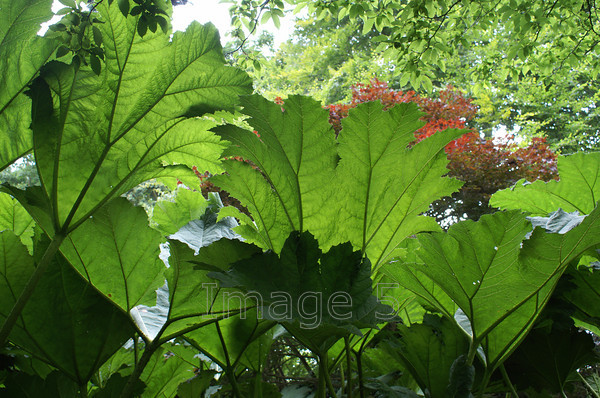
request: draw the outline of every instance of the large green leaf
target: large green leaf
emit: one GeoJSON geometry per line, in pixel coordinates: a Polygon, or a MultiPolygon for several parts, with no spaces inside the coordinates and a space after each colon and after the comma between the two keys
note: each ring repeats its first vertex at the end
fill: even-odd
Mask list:
{"type": "Polygon", "coordinates": [[[427,315],[422,323],[414,324],[409,327],[398,325],[398,337],[392,336],[384,340],[383,347],[389,352],[400,358],[406,368],[416,380],[422,390],[428,392],[427,396],[434,398],[448,396],[446,389],[450,380],[450,370],[454,362],[458,357],[467,353],[469,344],[465,336],[459,328],[449,320],[431,315],[427,315]]]}
{"type": "MultiPolygon", "coordinates": [[[[479,222],[467,221],[452,225],[447,234],[439,233],[419,237],[422,247],[418,254],[426,265],[412,265],[413,272],[423,273],[437,284],[460,308],[455,315],[457,320],[472,337],[476,345],[481,344],[485,352],[487,363],[492,369],[504,359],[521,341],[546,303],[558,280],[568,263],[590,248],[600,244],[600,209],[596,209],[593,213],[587,216],[583,223],[565,234],[551,234],[537,227],[528,239],[531,227],[525,216],[517,212],[498,213],[482,217],[479,222]]],[[[416,286],[415,291],[420,291],[423,286],[416,286]]]]}
{"type": "Polygon", "coordinates": [[[560,181],[553,180],[547,183],[539,180],[530,184],[521,179],[514,187],[497,192],[491,198],[490,205],[504,209],[520,209],[534,215],[545,216],[561,208],[567,212],[578,211],[582,214],[589,214],[595,207],[600,198],[600,152],[580,153],[558,157],[558,169],[560,181]]]}
{"type": "Polygon", "coordinates": [[[106,204],[76,230],[69,234],[61,246],[61,251],[79,273],[104,295],[122,309],[126,313],[139,304],[152,304],[154,297],[154,291],[164,283],[163,273],[166,268],[159,258],[160,244],[163,240],[161,234],[149,227],[146,213],[142,208],[133,206],[125,198],[117,198],[106,204]]]}
{"type": "MultiPolygon", "coordinates": [[[[227,298],[228,294],[232,293],[232,289],[219,289],[215,281],[207,275],[210,271],[225,270],[233,263],[262,251],[258,247],[237,240],[231,229],[237,225],[236,221],[228,217],[218,220],[218,214],[223,205],[217,195],[211,195],[204,213],[200,219],[191,221],[174,234],[170,235],[170,239],[161,256],[168,265],[165,275],[167,283],[157,291],[157,305],[150,307],[142,304],[133,310],[132,314],[141,330],[149,339],[154,339],[160,332],[165,336],[177,335],[184,331],[194,329],[219,317],[226,317],[230,312],[236,314],[245,306],[245,302],[230,303],[227,298]]],[[[187,208],[187,201],[174,203],[175,209],[179,206],[187,208]]]]}
{"type": "Polygon", "coordinates": [[[350,110],[348,117],[342,120],[343,128],[339,136],[339,155],[341,159],[337,171],[337,180],[332,192],[332,203],[340,203],[332,215],[336,219],[333,224],[341,242],[348,240],[356,247],[360,247],[368,256],[376,267],[390,259],[397,245],[407,237],[421,231],[439,230],[434,218],[419,216],[428,209],[430,203],[457,190],[462,185],[458,180],[441,177],[447,173],[447,160],[444,146],[462,134],[463,130],[447,130],[442,134],[435,134],[410,148],[409,144],[414,140],[414,131],[424,125],[420,120],[422,114],[414,103],[399,104],[384,113],[381,102],[369,102],[350,110]]]}
{"type": "Polygon", "coordinates": [[[598,362],[598,357],[594,352],[595,344],[592,335],[573,327],[557,327],[555,323],[550,331],[541,327],[533,329],[505,363],[506,370],[515,386],[521,391],[531,387],[538,391],[543,391],[547,394],[559,394],[564,391],[569,392],[567,385],[571,382],[577,382],[581,380],[577,374],[578,370],[598,362]]]}
{"type": "Polygon", "coordinates": [[[327,112],[315,101],[306,97],[292,96],[286,100],[285,109],[258,96],[243,98],[244,113],[251,116],[248,122],[261,138],[249,131],[230,126],[218,130],[221,136],[234,144],[225,153],[234,156],[240,156],[254,163],[260,170],[236,161],[226,162],[227,176],[216,176],[211,180],[217,185],[229,192],[249,208],[256,222],[254,231],[239,229],[245,232],[244,237],[260,246],[280,251],[287,236],[294,230],[313,230],[320,228],[322,221],[319,212],[327,199],[321,189],[332,182],[335,171],[336,158],[334,136],[327,121],[327,112]]]}
{"type": "Polygon", "coordinates": [[[51,10],[52,0],[0,0],[0,88],[0,155],[0,171],[32,149],[32,142],[30,126],[31,122],[31,100],[23,93],[27,86],[38,73],[40,68],[51,58],[56,47],[56,42],[37,36],[41,24],[51,18],[52,14],[51,10]]]}
{"type": "MultiPolygon", "coordinates": [[[[10,336],[10,341],[60,370],[79,385],[85,385],[94,372],[128,339],[133,335],[133,327],[126,315],[97,292],[94,287],[85,281],[60,255],[53,259],[21,314],[10,336]]],[[[28,255],[26,250],[13,234],[12,243],[21,245],[21,260],[8,262],[8,272],[18,267],[17,273],[5,272],[2,279],[6,284],[0,291],[10,293],[0,301],[0,320],[4,320],[6,315],[14,303],[14,297],[26,281],[25,277],[34,271],[33,259],[28,255]]],[[[3,248],[5,252],[11,242],[3,239],[3,248]]],[[[45,249],[45,243],[38,243],[36,249],[45,249]]],[[[6,269],[6,262],[1,269],[6,269]]],[[[3,238],[7,232],[0,234],[3,238]]]]}
{"type": "Polygon", "coordinates": [[[31,90],[35,117],[33,123],[35,156],[44,190],[52,209],[52,218],[55,230],[72,230],[85,220],[105,201],[150,178],[185,172],[180,168],[172,171],[172,165],[179,164],[213,172],[220,172],[219,160],[224,144],[209,129],[215,126],[215,121],[195,117],[217,109],[232,109],[239,95],[251,91],[251,81],[243,71],[225,66],[217,31],[212,25],[191,24],[185,32],[176,32],[172,38],[161,30],[146,33],[143,38],[135,32],[140,15],[123,17],[116,2],[100,2],[97,8],[104,23],[99,24],[104,43],[106,66],[98,77],[89,67],[52,62],[45,67],[41,78],[36,80],[31,90]]]}
{"type": "Polygon", "coordinates": [[[391,308],[381,304],[372,293],[370,273],[370,262],[358,251],[354,251],[349,243],[334,246],[328,252],[323,253],[314,237],[308,232],[301,233],[292,232],[286,241],[279,257],[271,251],[254,255],[247,259],[236,262],[230,270],[225,273],[216,272],[209,275],[221,280],[221,286],[240,288],[256,301],[264,318],[280,322],[293,334],[314,351],[323,354],[338,339],[351,333],[361,335],[360,328],[376,327],[377,323],[382,323],[389,318],[391,308]]]}
{"type": "Polygon", "coordinates": [[[312,231],[324,248],[348,241],[368,255],[376,266],[390,258],[396,247],[404,238],[417,232],[440,229],[433,219],[420,216],[433,200],[453,192],[461,185],[458,181],[441,177],[447,173],[444,146],[463,132],[450,130],[432,137],[412,147],[413,133],[423,124],[418,120],[422,115],[414,104],[401,104],[385,112],[379,102],[361,104],[344,119],[338,146],[327,120],[327,114],[316,101],[298,96],[288,98],[283,107],[255,96],[244,99],[244,113],[250,116],[248,122],[259,136],[235,127],[219,129],[220,136],[236,144],[228,149],[227,155],[244,157],[254,165],[233,161],[226,162],[227,175],[213,177],[211,181],[237,198],[252,212],[255,223],[248,222],[236,230],[245,238],[263,247],[280,251],[285,238],[292,231],[312,231]]]}

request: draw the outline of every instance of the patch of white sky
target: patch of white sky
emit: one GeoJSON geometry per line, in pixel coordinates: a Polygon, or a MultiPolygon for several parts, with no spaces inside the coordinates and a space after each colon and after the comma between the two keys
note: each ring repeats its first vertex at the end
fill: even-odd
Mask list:
{"type": "MultiPolygon", "coordinates": [[[[219,32],[221,40],[223,45],[232,38],[226,34],[233,29],[231,25],[231,17],[229,13],[229,8],[231,4],[224,3],[219,0],[193,0],[184,5],[174,6],[172,23],[174,31],[185,31],[188,25],[195,21],[205,24],[210,22],[215,25],[219,32]]],[[[287,10],[284,18],[280,19],[280,28],[276,28],[271,20],[264,24],[260,24],[256,32],[252,36],[257,38],[261,31],[267,31],[272,33],[274,37],[274,49],[277,49],[284,42],[288,40],[293,31],[295,20],[297,16],[292,14],[291,10],[287,10]]],[[[55,16],[47,23],[43,24],[40,33],[46,32],[47,26],[58,21],[62,16],[55,16]]],[[[56,12],[65,6],[57,0],[54,0],[52,8],[53,12],[56,12]]]]}

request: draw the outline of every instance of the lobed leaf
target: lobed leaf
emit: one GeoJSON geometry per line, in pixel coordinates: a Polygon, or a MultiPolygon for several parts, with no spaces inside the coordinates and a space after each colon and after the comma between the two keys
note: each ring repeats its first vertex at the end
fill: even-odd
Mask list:
{"type": "Polygon", "coordinates": [[[256,232],[248,236],[251,241],[264,247],[280,251],[287,236],[293,231],[316,230],[321,224],[320,211],[325,203],[325,194],[318,189],[330,185],[335,171],[336,157],[333,134],[327,120],[327,112],[315,101],[306,97],[292,96],[286,100],[285,109],[258,96],[242,98],[244,113],[252,117],[247,121],[260,137],[238,127],[228,126],[216,130],[220,136],[234,144],[224,154],[231,156],[240,156],[256,165],[260,170],[235,161],[225,162],[228,176],[215,176],[210,181],[229,192],[249,208],[256,222],[256,232]]]}
{"type": "Polygon", "coordinates": [[[590,153],[579,153],[558,157],[558,171],[560,178],[559,182],[554,180],[547,182],[539,180],[529,184],[523,180],[516,183],[514,187],[500,191],[494,194],[490,200],[490,205],[504,209],[519,209],[534,215],[544,216],[559,209],[569,212],[577,211],[581,214],[590,214],[600,199],[600,151],[590,153]]]}
{"type": "Polygon", "coordinates": [[[164,283],[164,265],[159,258],[160,244],[163,240],[161,234],[149,227],[146,213],[141,207],[133,207],[125,198],[117,198],[102,207],[76,230],[69,234],[61,246],[62,253],[78,272],[99,291],[126,313],[139,304],[150,304],[154,299],[154,291],[164,283]]]}
{"type": "MultiPolygon", "coordinates": [[[[58,369],[79,385],[85,385],[95,371],[133,335],[134,329],[126,315],[97,292],[93,286],[85,281],[61,256],[56,256],[50,264],[20,316],[10,336],[11,342],[58,369]]],[[[21,245],[21,260],[1,264],[5,270],[2,280],[7,284],[0,291],[6,294],[0,302],[0,320],[4,320],[14,303],[18,293],[22,289],[30,274],[34,271],[33,259],[13,234],[12,244],[21,245]]],[[[35,252],[44,251],[47,242],[38,243],[35,252]]],[[[3,251],[9,249],[11,240],[3,240],[3,251]]],[[[2,232],[3,239],[7,232],[2,232]]]]}
{"type": "Polygon", "coordinates": [[[406,237],[421,231],[439,230],[433,218],[420,216],[435,199],[450,194],[461,186],[458,181],[441,177],[447,173],[444,146],[463,132],[456,130],[449,130],[410,147],[415,131],[423,124],[418,120],[422,115],[414,104],[400,104],[384,113],[381,103],[365,103],[350,111],[350,116],[344,119],[338,144],[327,121],[327,114],[316,101],[293,95],[281,106],[257,97],[246,98],[243,103],[248,122],[257,134],[233,126],[218,130],[221,136],[234,144],[225,154],[239,156],[252,163],[248,164],[231,160],[224,164],[229,175],[214,176],[210,181],[229,192],[251,211],[255,224],[246,223],[236,230],[245,238],[263,247],[280,252],[285,237],[292,231],[312,231],[324,249],[346,240],[372,258],[376,268],[393,257],[396,248],[406,237]]]}
{"type": "MultiPolygon", "coordinates": [[[[513,350],[524,337],[547,302],[560,276],[564,271],[568,263],[584,252],[600,243],[600,208],[596,208],[581,224],[565,234],[551,234],[537,227],[529,239],[531,227],[525,216],[517,212],[497,213],[483,217],[477,222],[467,221],[452,225],[447,234],[437,233],[418,237],[422,247],[419,254],[425,265],[407,265],[416,273],[421,273],[438,285],[460,308],[455,317],[464,314],[468,322],[461,322],[466,332],[470,334],[476,344],[482,344],[488,365],[493,369],[513,350]]],[[[411,286],[410,282],[405,285],[419,294],[422,290],[422,285],[411,286]]]]}
{"type": "Polygon", "coordinates": [[[247,93],[251,88],[250,78],[241,71],[225,66],[217,31],[213,26],[194,23],[184,32],[176,32],[171,39],[160,30],[146,33],[143,38],[134,32],[140,16],[123,16],[116,2],[103,2],[97,6],[104,23],[99,25],[103,37],[106,65],[98,77],[88,66],[68,65],[52,62],[45,67],[41,79],[37,79],[31,90],[35,112],[33,123],[35,156],[45,194],[52,210],[51,217],[56,231],[74,229],[106,201],[145,180],[170,174],[173,165],[180,164],[214,172],[220,171],[219,158],[224,145],[209,129],[216,125],[213,121],[196,117],[218,109],[232,109],[239,95],[247,93]]]}
{"type": "Polygon", "coordinates": [[[220,281],[222,287],[239,287],[249,297],[256,301],[263,317],[270,320],[278,321],[313,351],[323,353],[339,338],[352,333],[361,335],[360,328],[376,327],[376,325],[390,318],[391,308],[383,305],[373,296],[370,275],[370,262],[357,251],[353,251],[349,243],[332,247],[328,252],[323,253],[314,237],[308,232],[301,233],[293,232],[287,239],[279,257],[273,252],[260,253],[235,263],[229,271],[208,274],[220,281]]]}
{"type": "Polygon", "coordinates": [[[31,99],[25,95],[26,88],[38,73],[41,67],[52,58],[57,45],[55,41],[37,36],[41,23],[45,22],[52,17],[51,6],[52,0],[24,0],[20,1],[0,0],[0,88],[0,153],[0,171],[28,152],[32,149],[32,139],[30,127],[31,121],[31,99]]]}

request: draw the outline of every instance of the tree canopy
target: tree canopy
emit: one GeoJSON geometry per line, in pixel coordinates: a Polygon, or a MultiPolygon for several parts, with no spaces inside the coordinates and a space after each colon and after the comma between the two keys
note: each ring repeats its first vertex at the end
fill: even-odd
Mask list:
{"type": "MultiPolygon", "coordinates": [[[[307,9],[310,14],[320,18],[331,16],[361,21],[363,34],[372,31],[378,33],[373,39],[405,76],[405,82],[410,81],[415,88],[431,86],[437,70],[446,71],[447,60],[463,50],[492,46],[497,35],[507,34],[510,38],[505,52],[491,62],[483,59],[474,60],[482,77],[495,71],[505,80],[510,76],[514,79],[531,71],[543,78],[549,78],[558,74],[568,74],[571,67],[583,64],[592,71],[594,79],[600,70],[600,60],[597,45],[600,41],[600,24],[596,2],[589,0],[558,0],[554,1],[502,0],[492,2],[483,0],[462,1],[448,0],[368,0],[357,2],[346,0],[288,0],[298,10],[307,9]]],[[[277,14],[272,9],[281,10],[285,7],[282,1],[236,0],[232,9],[237,15],[233,22],[239,27],[245,26],[252,28],[266,6],[269,10],[263,20],[277,14]]]]}

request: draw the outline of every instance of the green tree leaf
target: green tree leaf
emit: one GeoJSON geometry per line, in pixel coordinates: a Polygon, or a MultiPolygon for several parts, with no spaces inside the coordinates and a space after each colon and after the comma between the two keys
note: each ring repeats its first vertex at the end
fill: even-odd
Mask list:
{"type": "Polygon", "coordinates": [[[560,177],[560,181],[553,180],[547,183],[539,180],[529,184],[519,181],[514,187],[494,193],[490,201],[490,205],[504,209],[518,209],[528,212],[533,215],[546,216],[560,208],[567,212],[578,211],[582,214],[589,214],[595,207],[597,202],[600,198],[600,151],[591,153],[580,153],[558,157],[558,172],[560,177]]]}
{"type": "Polygon", "coordinates": [[[165,236],[173,234],[190,221],[200,219],[204,214],[209,203],[204,197],[201,192],[194,191],[183,188],[178,188],[174,202],[166,200],[161,200],[157,202],[153,208],[151,220],[154,228],[158,230],[165,236]]]}
{"type": "Polygon", "coordinates": [[[386,351],[394,353],[402,362],[423,391],[428,391],[432,398],[447,397],[447,388],[450,378],[450,370],[455,360],[460,356],[468,352],[468,340],[459,328],[446,318],[442,318],[432,315],[426,315],[422,323],[413,324],[409,327],[402,325],[398,325],[398,336],[388,336],[383,342],[383,346],[386,351]]]}
{"type": "Polygon", "coordinates": [[[282,107],[253,96],[244,100],[244,112],[252,117],[247,121],[260,136],[232,127],[218,131],[220,135],[235,144],[227,150],[226,155],[239,156],[252,162],[259,170],[247,164],[231,161],[226,163],[227,175],[212,177],[212,182],[230,193],[248,207],[257,225],[246,224],[237,230],[244,238],[265,248],[280,251],[284,237],[294,230],[311,231],[325,249],[347,240],[372,258],[376,266],[389,260],[402,240],[414,233],[439,229],[434,219],[420,216],[433,200],[451,193],[461,185],[457,180],[440,178],[447,173],[444,146],[463,132],[451,129],[442,134],[437,134],[409,148],[409,144],[414,140],[413,132],[423,124],[418,120],[422,115],[414,104],[401,104],[384,113],[380,103],[365,103],[350,111],[350,116],[344,119],[338,146],[327,120],[327,114],[315,101],[292,95],[282,107]]]}
{"type": "Polygon", "coordinates": [[[580,380],[576,371],[599,360],[594,353],[594,343],[592,335],[576,328],[560,328],[554,327],[550,330],[540,327],[533,329],[527,337],[507,360],[505,364],[506,369],[516,387],[522,390],[532,387],[539,391],[556,394],[569,391],[568,386],[572,382],[580,380]]]}
{"type": "Polygon", "coordinates": [[[24,93],[27,86],[38,73],[39,69],[51,58],[57,45],[55,41],[37,36],[41,23],[50,19],[53,15],[50,8],[52,4],[52,0],[26,0],[20,1],[0,0],[0,73],[0,133],[0,171],[32,149],[32,142],[30,126],[31,122],[31,101],[24,93]]]}
{"type": "Polygon", "coordinates": [[[116,3],[102,2],[97,7],[105,23],[97,25],[102,32],[106,65],[98,77],[88,66],[66,65],[55,62],[48,64],[43,73],[43,80],[38,79],[31,89],[36,116],[33,122],[35,155],[42,183],[53,211],[52,216],[55,231],[73,229],[109,199],[148,179],[169,174],[171,165],[180,164],[214,172],[220,171],[219,156],[224,144],[208,130],[216,124],[212,121],[194,117],[219,109],[233,109],[238,96],[251,90],[250,80],[244,72],[225,66],[217,31],[213,26],[194,23],[184,32],[176,32],[171,40],[167,32],[147,32],[143,39],[133,31],[139,17],[123,16],[116,3]]]}
{"type": "Polygon", "coordinates": [[[369,102],[351,110],[348,117],[341,122],[343,127],[339,137],[339,155],[341,159],[337,171],[337,179],[333,199],[342,205],[340,210],[335,212],[337,220],[335,228],[340,231],[340,239],[350,241],[366,253],[376,266],[389,260],[395,249],[406,237],[421,231],[430,231],[439,229],[433,218],[420,216],[435,199],[450,194],[459,188],[461,183],[454,179],[440,177],[447,173],[447,161],[443,146],[462,134],[462,130],[447,130],[442,134],[436,134],[412,147],[408,146],[414,139],[414,131],[423,125],[419,119],[422,115],[415,104],[399,104],[384,113],[380,102],[369,102]]]}

